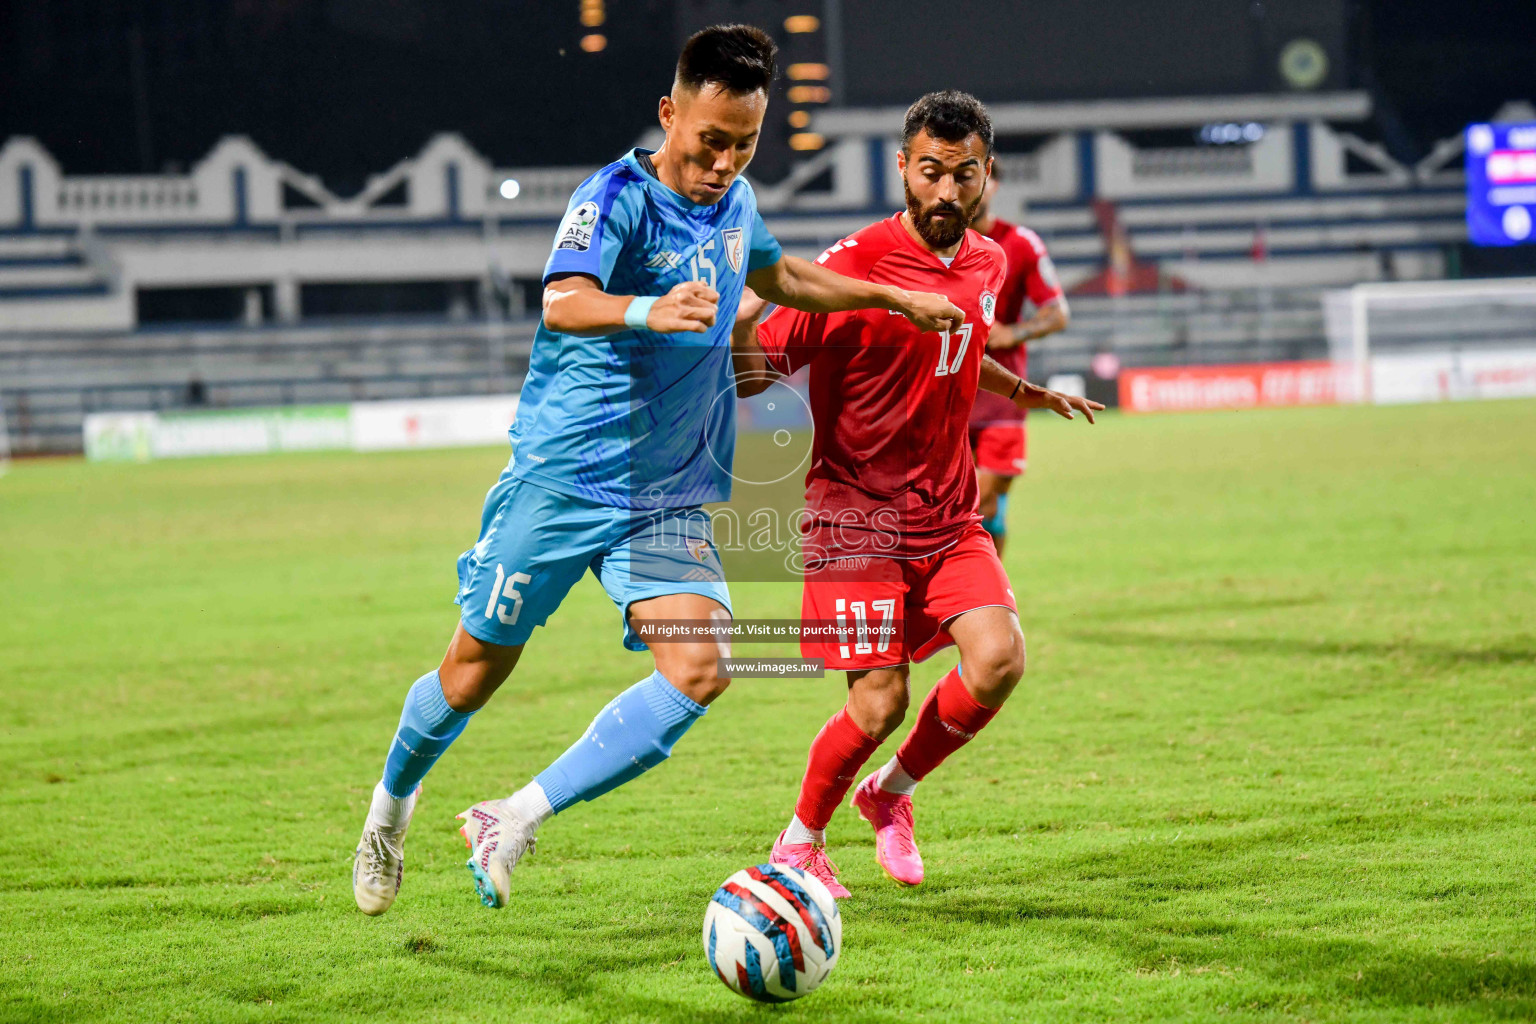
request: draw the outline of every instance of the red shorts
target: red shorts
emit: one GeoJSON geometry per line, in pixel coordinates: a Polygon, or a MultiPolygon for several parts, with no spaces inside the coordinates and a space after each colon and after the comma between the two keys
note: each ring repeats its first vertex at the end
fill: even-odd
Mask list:
{"type": "Polygon", "coordinates": [[[970,524],[954,544],[935,554],[918,559],[850,558],[826,562],[808,572],[803,591],[802,618],[806,627],[819,626],[821,635],[801,638],[802,657],[825,659],[827,668],[853,670],[892,666],[921,661],[955,642],[945,627],[959,614],[982,607],[1001,606],[1017,612],[1015,598],[990,536],[979,524],[970,524]],[[833,630],[845,626],[840,636],[833,630]]]}
{"type": "Polygon", "coordinates": [[[971,424],[969,429],[970,443],[978,468],[998,475],[1011,477],[1024,474],[1027,463],[1027,451],[1025,421],[1021,419],[1014,421],[995,421],[979,424],[971,424]]]}

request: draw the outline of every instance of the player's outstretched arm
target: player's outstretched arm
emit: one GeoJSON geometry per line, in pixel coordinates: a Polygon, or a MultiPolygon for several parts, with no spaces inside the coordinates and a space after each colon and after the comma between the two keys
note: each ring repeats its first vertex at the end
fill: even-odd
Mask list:
{"type": "Polygon", "coordinates": [[[933,293],[915,292],[848,277],[801,258],[785,255],[776,262],[749,274],[747,280],[752,289],[769,302],[810,313],[829,313],[860,309],[886,309],[899,312],[924,331],[956,330],[964,321],[964,313],[945,297],[933,293]]]}
{"type": "Polygon", "coordinates": [[[1048,409],[1067,419],[1074,419],[1073,410],[1082,411],[1090,424],[1095,423],[1094,412],[1103,410],[1106,406],[1081,397],[1054,391],[1029,383],[1005,368],[989,356],[983,356],[979,385],[981,389],[1009,398],[1020,409],[1043,408],[1048,409]]]}
{"type": "Polygon", "coordinates": [[[551,279],[543,293],[543,322],[550,330],[579,336],[596,337],[641,328],[660,333],[703,333],[715,324],[719,294],[703,282],[690,281],[678,284],[662,297],[643,297],[608,294],[602,290],[597,280],[585,274],[571,274],[551,279]]]}

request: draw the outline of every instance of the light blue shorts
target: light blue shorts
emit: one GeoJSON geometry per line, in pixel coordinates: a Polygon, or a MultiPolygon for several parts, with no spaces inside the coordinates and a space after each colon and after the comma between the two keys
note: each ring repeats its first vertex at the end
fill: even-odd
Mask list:
{"type": "Polygon", "coordinates": [[[619,610],[624,623],[623,646],[639,652],[647,648],[629,625],[627,614],[631,602],[680,593],[704,595],[732,609],[708,514],[698,507],[650,510],[621,509],[565,495],[512,476],[510,466],[487,494],[478,543],[458,558],[459,589],[456,598],[465,630],[482,642],[511,646],[525,643],[536,626],[543,626],[587,568],[593,572],[619,610]]]}

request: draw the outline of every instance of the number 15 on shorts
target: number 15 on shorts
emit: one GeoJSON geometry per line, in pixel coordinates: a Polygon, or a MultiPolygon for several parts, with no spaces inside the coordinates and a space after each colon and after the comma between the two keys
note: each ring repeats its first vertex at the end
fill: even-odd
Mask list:
{"type": "Polygon", "coordinates": [[[507,577],[502,566],[496,564],[496,578],[485,611],[485,618],[490,619],[493,615],[504,625],[515,625],[522,609],[523,598],[516,585],[531,583],[531,575],[517,571],[507,577]],[[507,604],[499,602],[502,597],[512,602],[510,612],[507,604]]]}

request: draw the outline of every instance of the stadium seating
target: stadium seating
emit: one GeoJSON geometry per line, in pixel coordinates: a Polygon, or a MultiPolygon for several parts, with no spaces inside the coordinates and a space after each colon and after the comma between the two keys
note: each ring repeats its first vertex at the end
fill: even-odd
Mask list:
{"type": "MultiPolygon", "coordinates": [[[[1444,276],[1444,248],[1465,241],[1464,198],[1458,190],[1422,190],[1398,193],[1354,193],[1300,197],[1290,195],[1125,201],[1118,206],[1138,257],[1159,261],[1167,272],[1197,287],[1216,289],[1256,287],[1337,286],[1392,277],[1419,278],[1444,276]]],[[[1069,202],[1025,204],[1004,194],[999,213],[1026,223],[1042,236],[1069,287],[1095,272],[1103,263],[1105,247],[1088,204],[1069,202]]],[[[809,255],[868,222],[871,214],[768,217],[769,225],[791,251],[809,255]]]]}
{"type": "Polygon", "coordinates": [[[1072,322],[1067,330],[1036,345],[1031,351],[1031,377],[1042,379],[1059,372],[1083,373],[1098,353],[1113,353],[1122,366],[1290,360],[1326,357],[1328,351],[1319,292],[1311,289],[1259,290],[1184,294],[1080,297],[1072,300],[1072,322]]]}
{"type": "Polygon", "coordinates": [[[532,327],[395,322],[380,324],[337,324],[293,329],[158,331],[0,337],[0,400],[10,424],[12,446],[18,454],[79,451],[83,416],[97,411],[164,410],[191,406],[230,407],[494,393],[514,390],[526,371],[532,327]]]}
{"type": "MultiPolygon", "coordinates": [[[[533,329],[529,303],[569,192],[590,168],[496,168],[457,135],[440,135],[345,199],[241,137],[226,138],[184,175],[69,176],[35,140],[14,138],[0,148],[0,394],[17,451],[77,451],[81,417],[89,411],[247,405],[515,390],[533,329]],[[415,287],[425,283],[453,288],[460,306],[423,319],[319,319],[303,308],[307,286],[415,287]],[[245,313],[222,325],[140,323],[141,299],[156,289],[223,289],[244,300],[245,313]]],[[[1035,373],[1084,372],[1095,353],[1114,352],[1125,365],[1309,358],[1327,354],[1323,292],[1357,283],[1444,277],[1466,233],[1454,139],[1420,167],[1407,168],[1324,119],[1357,120],[1368,106],[1355,93],[1304,99],[1201,101],[1199,116],[1274,116],[1252,147],[1138,148],[1115,124],[1195,115],[1162,101],[993,112],[1018,132],[1048,114],[1059,126],[1030,153],[1003,152],[999,214],[1028,224],[1044,238],[1069,289],[1100,273],[1106,248],[1092,202],[1109,202],[1138,259],[1158,268],[1162,293],[1118,297],[1073,296],[1073,326],[1037,350],[1035,373]],[[1109,121],[1067,131],[1068,116],[1109,121]]],[[[901,204],[887,112],[825,114],[831,145],[780,183],[758,189],[767,223],[789,252],[809,257],[901,204]]]]}
{"type": "Polygon", "coordinates": [[[0,299],[95,294],[106,291],[108,282],[98,268],[90,263],[77,239],[70,234],[41,234],[0,237],[0,299]]]}

